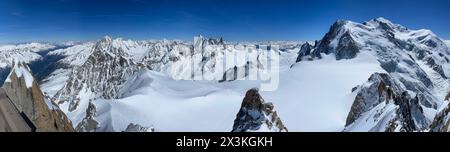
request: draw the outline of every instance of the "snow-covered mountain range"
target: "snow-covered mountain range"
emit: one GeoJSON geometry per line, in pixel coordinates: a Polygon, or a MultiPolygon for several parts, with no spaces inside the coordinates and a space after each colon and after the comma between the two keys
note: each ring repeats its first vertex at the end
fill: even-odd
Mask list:
{"type": "Polygon", "coordinates": [[[448,131],[449,117],[450,63],[450,41],[443,40],[429,30],[412,30],[383,18],[378,18],[363,23],[341,20],[336,21],[321,40],[305,42],[228,42],[221,38],[216,39],[197,36],[191,41],[163,40],[141,41],[127,40],[120,38],[105,37],[97,41],[61,45],[34,43],[17,45],[0,46],[0,80],[6,79],[14,61],[29,64],[31,70],[39,82],[43,93],[66,114],[77,131],[254,131],[295,131],[448,131]],[[255,91],[263,81],[249,79],[248,71],[267,69],[263,65],[270,62],[279,62],[279,80],[278,89],[274,91],[255,91]],[[238,54],[249,49],[258,50],[256,58],[250,58],[244,62],[235,62],[232,67],[221,71],[216,70],[228,53],[238,54]],[[262,58],[269,53],[276,53],[280,58],[262,58]],[[222,80],[213,80],[214,77],[225,78],[222,80]]]}

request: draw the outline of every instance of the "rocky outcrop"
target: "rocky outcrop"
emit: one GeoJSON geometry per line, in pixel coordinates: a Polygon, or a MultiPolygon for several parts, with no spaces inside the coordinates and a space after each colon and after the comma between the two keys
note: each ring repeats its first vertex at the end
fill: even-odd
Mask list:
{"type": "Polygon", "coordinates": [[[225,45],[225,43],[223,39],[224,38],[213,39],[215,38],[205,38],[201,35],[194,37],[194,47],[195,49],[199,49],[199,50],[203,49],[208,45],[225,45]]]}
{"type": "Polygon", "coordinates": [[[4,89],[7,95],[11,100],[17,108],[18,110],[22,112],[32,121],[36,128],[36,131],[46,132],[61,131],[67,132],[68,131],[74,131],[73,127],[71,122],[66,116],[55,104],[51,103],[46,99],[41,91],[39,86],[36,81],[33,77],[30,70],[26,64],[20,63],[16,63],[2,88],[4,89]]]}
{"type": "MultiPolygon", "coordinates": [[[[433,132],[450,132],[450,102],[449,104],[436,114],[432,123],[430,126],[430,131],[433,132]]],[[[449,101],[450,94],[449,92],[445,98],[445,100],[449,101]]]]}
{"type": "Polygon", "coordinates": [[[298,51],[298,55],[296,61],[297,62],[299,62],[303,60],[301,59],[305,56],[306,56],[310,55],[313,48],[312,44],[311,46],[307,41],[306,43],[302,45],[299,52],[298,51]]]}
{"type": "Polygon", "coordinates": [[[425,116],[422,108],[419,103],[420,92],[415,97],[411,97],[398,80],[393,79],[390,75],[382,73],[376,73],[371,75],[367,82],[357,88],[358,91],[353,104],[347,118],[345,131],[402,131],[407,132],[418,131],[422,131],[426,130],[430,122],[425,116]],[[358,128],[359,123],[367,123],[365,129],[358,128]],[[369,120],[373,120],[373,122],[368,123],[369,120]]]}
{"type": "Polygon", "coordinates": [[[273,104],[269,102],[265,102],[260,95],[257,89],[251,89],[247,91],[247,92],[244,98],[239,111],[234,122],[232,132],[240,132],[257,131],[266,132],[264,131],[279,132],[287,132],[288,130],[284,125],[278,115],[274,108],[273,104]]]}
{"type": "Polygon", "coordinates": [[[144,127],[138,124],[130,123],[127,127],[124,132],[155,132],[155,129],[152,127],[144,127]]]}
{"type": "Polygon", "coordinates": [[[94,118],[94,117],[96,113],[96,108],[94,104],[90,102],[89,103],[88,107],[86,110],[86,114],[82,121],[75,127],[76,131],[81,132],[94,132],[99,128],[99,124],[94,118]]]}

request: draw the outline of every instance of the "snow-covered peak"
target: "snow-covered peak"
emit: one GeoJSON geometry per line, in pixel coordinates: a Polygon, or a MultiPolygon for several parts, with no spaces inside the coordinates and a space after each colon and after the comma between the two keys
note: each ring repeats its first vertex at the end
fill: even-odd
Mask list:
{"type": "Polygon", "coordinates": [[[127,127],[124,132],[155,132],[155,129],[152,127],[144,127],[138,124],[130,123],[127,127]]]}
{"type": "Polygon", "coordinates": [[[354,22],[349,20],[344,20],[340,19],[338,20],[332,25],[328,34],[332,34],[337,35],[347,32],[348,30],[352,36],[358,35],[362,35],[367,34],[379,32],[383,33],[388,32],[403,32],[408,31],[408,29],[400,24],[396,24],[382,17],[372,19],[368,21],[361,24],[361,23],[354,22]]]}
{"type": "Polygon", "coordinates": [[[14,79],[11,77],[16,77],[20,79],[21,78],[23,77],[25,81],[27,88],[32,88],[34,79],[31,73],[31,71],[29,67],[23,63],[21,62],[15,62],[13,67],[10,73],[5,81],[6,83],[9,82],[10,82],[14,79]]]}
{"type": "MultiPolygon", "coordinates": [[[[104,53],[108,54],[112,56],[121,56],[127,58],[132,58],[136,61],[141,60],[142,58],[150,49],[147,45],[153,42],[143,41],[135,41],[128,39],[126,40],[122,38],[112,38],[108,36],[105,36],[105,37],[96,42],[94,46],[93,47],[93,52],[104,53]]],[[[162,42],[158,42],[156,43],[160,43],[162,42]]]]}
{"type": "Polygon", "coordinates": [[[55,43],[55,45],[63,47],[68,47],[78,45],[85,43],[87,42],[79,41],[74,41],[70,40],[72,41],[65,41],[57,43],[55,43]]]}
{"type": "Polygon", "coordinates": [[[335,32],[343,30],[347,30],[353,26],[354,24],[358,24],[349,20],[340,19],[336,21],[332,24],[330,31],[335,31],[335,32]]]}
{"type": "Polygon", "coordinates": [[[386,19],[382,17],[378,17],[380,18],[373,19],[367,22],[363,23],[363,25],[374,28],[382,29],[382,30],[391,32],[400,31],[406,31],[407,29],[407,28],[399,24],[396,24],[387,19],[386,19]]]}
{"type": "Polygon", "coordinates": [[[241,107],[234,121],[232,132],[254,132],[252,131],[261,132],[287,132],[288,130],[281,120],[276,111],[273,104],[270,102],[265,102],[261,96],[256,88],[254,88],[247,91],[241,105],[241,107]]]}
{"type": "Polygon", "coordinates": [[[225,43],[222,37],[220,38],[206,38],[201,35],[194,37],[194,47],[205,47],[207,45],[224,45],[225,43]]]}
{"type": "MultiPolygon", "coordinates": [[[[337,60],[358,58],[363,54],[369,54],[375,58],[379,63],[381,68],[394,80],[399,80],[399,86],[404,86],[404,90],[413,97],[419,98],[415,104],[428,111],[421,112],[416,115],[421,115],[425,116],[422,125],[418,128],[424,128],[433,117],[438,108],[442,105],[444,97],[448,91],[448,79],[450,71],[450,50],[440,38],[435,35],[432,31],[424,29],[418,30],[412,30],[400,25],[393,23],[386,19],[382,18],[377,18],[364,23],[357,23],[343,20],[339,20],[331,26],[329,31],[318,43],[314,48],[310,56],[306,56],[307,59],[319,59],[328,54],[333,54],[337,60]]],[[[402,95],[399,95],[399,100],[414,100],[402,95]]],[[[384,105],[382,104],[374,104],[380,106],[377,108],[389,108],[388,104],[384,105]]],[[[304,58],[305,54],[299,54],[299,57],[304,58]]],[[[360,100],[355,97],[355,103],[360,100]]],[[[359,119],[362,121],[368,121],[365,119],[359,119]]],[[[373,106],[370,110],[375,110],[373,106]]],[[[386,127],[384,124],[380,126],[386,127]]]]}
{"type": "Polygon", "coordinates": [[[195,36],[194,39],[194,45],[197,41],[198,42],[205,39],[202,35],[197,35],[199,36],[195,36]]]}
{"type": "Polygon", "coordinates": [[[112,38],[108,36],[106,36],[101,39],[97,41],[96,46],[96,47],[99,46],[97,47],[101,47],[103,48],[107,46],[112,42],[112,38]]]}
{"type": "Polygon", "coordinates": [[[354,23],[352,21],[344,19],[339,19],[337,20],[336,20],[332,26],[340,26],[345,25],[349,23],[354,23]]]}
{"type": "Polygon", "coordinates": [[[100,54],[106,53],[114,56],[114,54],[119,54],[117,53],[124,50],[119,50],[118,48],[120,48],[120,44],[119,44],[121,40],[114,40],[107,36],[105,36],[105,37],[101,39],[95,44],[93,48],[93,52],[102,53],[100,54]],[[113,49],[114,46],[116,47],[116,49],[113,49]],[[114,45],[112,44],[116,44],[114,45]]]}

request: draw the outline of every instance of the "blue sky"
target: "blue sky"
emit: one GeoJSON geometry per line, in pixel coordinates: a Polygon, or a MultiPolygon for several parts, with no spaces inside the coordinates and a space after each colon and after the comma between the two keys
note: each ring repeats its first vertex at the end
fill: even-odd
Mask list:
{"type": "Polygon", "coordinates": [[[378,17],[383,17],[412,29],[426,28],[431,30],[439,36],[445,39],[450,39],[450,0],[297,0],[293,1],[277,0],[240,0],[169,0],[165,1],[159,0],[0,0],[0,43],[11,43],[37,41],[95,40],[105,35],[135,39],[175,39],[192,40],[193,36],[200,34],[213,37],[222,36],[227,40],[238,41],[273,40],[311,40],[320,39],[326,33],[333,22],[338,19],[346,19],[358,22],[362,22],[378,17]]]}

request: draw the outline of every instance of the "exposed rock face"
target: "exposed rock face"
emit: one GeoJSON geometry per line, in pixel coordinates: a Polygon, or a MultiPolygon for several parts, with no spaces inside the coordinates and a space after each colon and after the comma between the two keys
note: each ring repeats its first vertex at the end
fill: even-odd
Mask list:
{"type": "Polygon", "coordinates": [[[55,95],[59,104],[66,102],[70,102],[69,111],[72,111],[76,109],[80,101],[79,94],[88,92],[95,93],[99,96],[94,96],[90,98],[96,98],[100,97],[106,99],[113,99],[118,97],[119,95],[118,91],[121,85],[125,82],[126,78],[130,77],[141,68],[137,65],[121,47],[115,47],[114,42],[110,37],[106,37],[94,45],[93,51],[85,63],[74,71],[64,87],[55,95]]]}
{"type": "Polygon", "coordinates": [[[357,89],[358,91],[351,109],[347,118],[346,127],[344,131],[402,131],[406,132],[417,131],[421,131],[426,130],[430,122],[425,116],[419,103],[419,99],[425,99],[420,97],[419,93],[415,97],[411,97],[398,80],[394,79],[387,74],[381,73],[375,73],[369,78],[367,83],[364,84],[357,89]],[[360,124],[358,123],[367,123],[365,128],[358,128],[360,124]]]}
{"type": "Polygon", "coordinates": [[[197,49],[201,50],[205,48],[208,45],[225,45],[223,38],[216,39],[212,38],[204,38],[204,37],[200,35],[196,37],[194,37],[194,48],[197,49]]]}
{"type": "Polygon", "coordinates": [[[260,95],[257,89],[251,89],[247,91],[242,103],[241,108],[236,116],[233,127],[232,132],[263,131],[280,132],[287,132],[288,130],[283,124],[281,120],[278,116],[274,108],[273,104],[269,102],[265,102],[260,95]]]}
{"type": "Polygon", "coordinates": [[[98,127],[99,129],[99,124],[94,118],[94,117],[96,113],[96,108],[94,104],[90,102],[89,103],[88,107],[86,110],[86,115],[84,119],[79,123],[75,129],[79,132],[95,132],[98,127]]]}
{"type": "Polygon", "coordinates": [[[311,46],[307,41],[306,43],[302,45],[299,52],[298,51],[298,55],[296,61],[296,62],[300,62],[304,56],[310,55],[313,48],[312,44],[311,46]]]}
{"type": "Polygon", "coordinates": [[[144,127],[138,124],[130,123],[127,127],[125,131],[123,132],[155,132],[155,129],[152,127],[144,127]]]}
{"type": "Polygon", "coordinates": [[[312,52],[313,57],[317,57],[321,58],[321,57],[320,53],[331,54],[329,53],[334,53],[336,57],[337,60],[344,59],[350,59],[356,57],[356,56],[360,49],[357,44],[353,37],[350,33],[350,31],[346,26],[347,24],[351,24],[350,21],[342,20],[338,20],[331,26],[329,32],[320,40],[313,53],[312,52]]]}
{"type": "Polygon", "coordinates": [[[21,111],[33,122],[36,127],[36,131],[48,132],[59,131],[74,131],[72,124],[66,116],[56,105],[51,103],[48,105],[45,98],[42,93],[39,86],[32,76],[30,70],[27,66],[22,63],[17,63],[13,68],[10,74],[2,88],[4,89],[7,95],[12,101],[15,105],[19,111],[21,111]]]}
{"type": "Polygon", "coordinates": [[[357,53],[359,53],[359,48],[357,44],[353,38],[352,37],[349,31],[346,31],[341,37],[341,38],[339,39],[338,46],[335,53],[336,57],[337,60],[344,59],[351,59],[355,57],[356,57],[357,53]]]}

